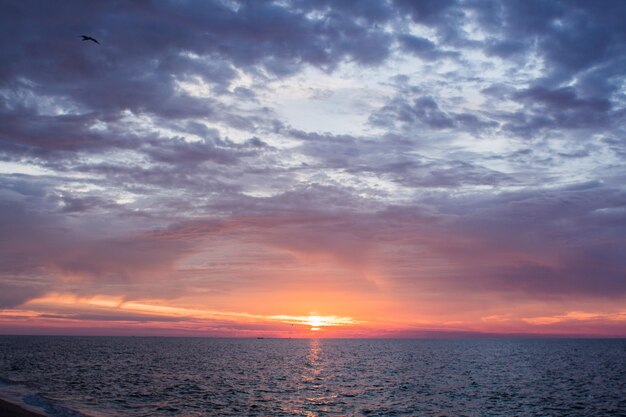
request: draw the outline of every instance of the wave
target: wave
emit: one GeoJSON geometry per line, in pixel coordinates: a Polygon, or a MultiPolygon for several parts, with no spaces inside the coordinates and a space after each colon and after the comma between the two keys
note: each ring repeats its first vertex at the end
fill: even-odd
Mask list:
{"type": "Polygon", "coordinates": [[[10,402],[26,410],[41,414],[42,415],[52,417],[95,417],[80,412],[57,403],[38,392],[18,382],[0,376],[0,399],[10,402]]]}

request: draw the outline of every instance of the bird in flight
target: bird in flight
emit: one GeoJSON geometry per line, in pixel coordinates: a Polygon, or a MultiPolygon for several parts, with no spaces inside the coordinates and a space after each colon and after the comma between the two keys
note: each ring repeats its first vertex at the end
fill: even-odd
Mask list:
{"type": "Polygon", "coordinates": [[[96,43],[97,44],[99,44],[99,42],[94,38],[90,36],[85,35],[81,35],[83,41],[92,41],[96,43]]]}

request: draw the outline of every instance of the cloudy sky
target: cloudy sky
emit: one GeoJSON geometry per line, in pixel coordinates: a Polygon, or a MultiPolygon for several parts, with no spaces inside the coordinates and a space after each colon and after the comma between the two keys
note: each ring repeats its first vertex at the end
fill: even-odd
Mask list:
{"type": "Polygon", "coordinates": [[[53,2],[5,0],[0,15],[0,333],[216,335],[239,336],[424,336],[481,333],[521,334],[626,335],[626,1],[357,0],[53,2]],[[100,44],[81,40],[82,33],[95,37],[100,44]]]}

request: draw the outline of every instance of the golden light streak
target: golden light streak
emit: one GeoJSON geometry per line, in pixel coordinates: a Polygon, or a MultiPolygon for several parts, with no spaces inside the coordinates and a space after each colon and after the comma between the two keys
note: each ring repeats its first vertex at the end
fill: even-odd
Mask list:
{"type": "Polygon", "coordinates": [[[279,322],[294,325],[308,326],[313,330],[319,330],[323,327],[334,326],[350,326],[365,323],[352,318],[330,315],[319,315],[312,313],[308,315],[269,315],[253,314],[244,312],[221,311],[159,305],[147,302],[126,301],[119,297],[103,296],[81,297],[65,294],[48,294],[50,295],[28,301],[24,306],[36,310],[44,310],[57,307],[72,310],[90,309],[123,311],[141,314],[147,314],[166,317],[174,317],[194,319],[215,319],[252,322],[279,322]]]}
{"type": "Polygon", "coordinates": [[[37,317],[41,314],[38,312],[26,310],[20,310],[8,309],[6,310],[0,310],[0,317],[10,317],[14,318],[21,317],[28,318],[37,317]]]}
{"type": "Polygon", "coordinates": [[[617,313],[596,313],[577,311],[573,311],[560,315],[525,318],[521,320],[532,325],[545,325],[558,323],[568,321],[583,321],[598,320],[618,322],[626,321],[626,311],[622,311],[617,313]]]}

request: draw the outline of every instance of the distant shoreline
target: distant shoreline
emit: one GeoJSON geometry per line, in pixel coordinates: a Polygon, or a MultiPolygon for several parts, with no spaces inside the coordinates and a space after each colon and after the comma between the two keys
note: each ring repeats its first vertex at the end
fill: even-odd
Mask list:
{"type": "Polygon", "coordinates": [[[38,413],[24,408],[16,404],[0,398],[0,415],[8,417],[48,417],[44,414],[38,413]]]}

